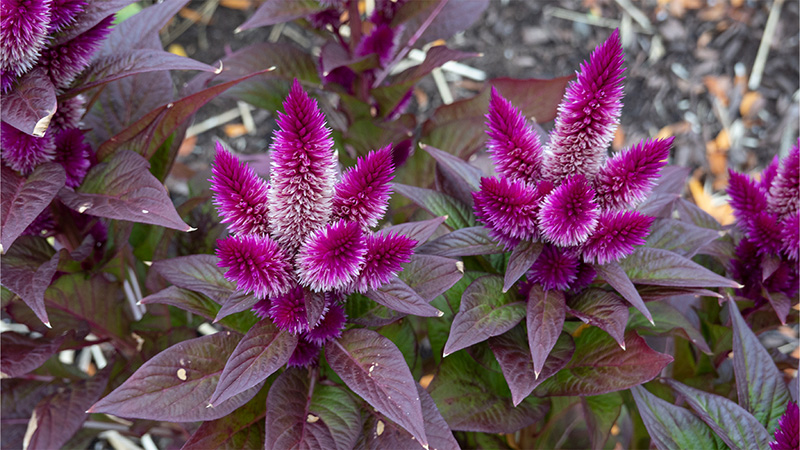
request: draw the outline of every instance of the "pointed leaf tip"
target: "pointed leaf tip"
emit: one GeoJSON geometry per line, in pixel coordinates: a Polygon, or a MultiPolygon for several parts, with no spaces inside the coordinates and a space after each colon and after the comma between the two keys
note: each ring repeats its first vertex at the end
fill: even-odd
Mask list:
{"type": "Polygon", "coordinates": [[[50,322],[48,321],[44,321],[46,322],[43,322],[46,327],[52,329],[52,326],[50,322]]]}

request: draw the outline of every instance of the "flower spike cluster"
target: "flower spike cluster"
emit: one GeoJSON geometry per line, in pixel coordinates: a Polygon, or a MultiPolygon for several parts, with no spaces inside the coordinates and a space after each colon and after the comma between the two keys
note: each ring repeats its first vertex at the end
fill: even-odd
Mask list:
{"type": "Polygon", "coordinates": [[[788,402],[786,410],[779,420],[777,428],[774,435],[774,440],[769,442],[770,450],[795,450],[800,448],[800,409],[795,401],[788,402]]]}
{"type": "Polygon", "coordinates": [[[571,83],[560,106],[549,144],[543,149],[538,135],[527,123],[523,114],[493,88],[487,117],[488,151],[498,173],[498,177],[481,179],[481,189],[473,194],[476,215],[490,230],[490,234],[509,249],[524,240],[545,242],[545,248],[528,273],[528,281],[541,284],[545,289],[569,290],[586,283],[595,274],[590,264],[605,264],[617,261],[632,253],[635,246],[644,244],[653,220],[635,209],[651,192],[669,155],[672,139],[646,140],[623,151],[609,159],[606,153],[620,117],[624,58],[618,32],[616,30],[607,41],[599,46],[582,66],[576,81],[571,83]]]}
{"type": "Polygon", "coordinates": [[[285,102],[272,147],[272,162],[269,185],[218,144],[211,182],[215,205],[232,235],[218,242],[219,266],[227,269],[225,276],[246,293],[253,293],[259,300],[253,308],[255,314],[300,337],[299,344],[288,364],[303,366],[314,362],[321,346],[327,341],[339,337],[347,320],[342,301],[347,294],[375,289],[388,282],[402,270],[401,264],[409,261],[417,241],[398,234],[375,234],[370,231],[383,216],[387,208],[393,176],[392,152],[390,146],[371,152],[361,159],[337,181],[333,144],[323,116],[316,103],[295,81],[285,102]],[[319,319],[310,319],[313,308],[323,308],[319,319]]]}
{"type": "Polygon", "coordinates": [[[749,176],[731,171],[728,192],[738,227],[745,233],[737,247],[736,257],[732,262],[733,277],[745,285],[740,294],[755,301],[759,305],[770,300],[769,293],[777,293],[792,298],[798,293],[798,255],[800,251],[800,168],[800,139],[782,162],[776,157],[763,173],[759,182],[749,176]],[[772,273],[762,275],[763,268],[769,265],[776,268],[772,273]]]}

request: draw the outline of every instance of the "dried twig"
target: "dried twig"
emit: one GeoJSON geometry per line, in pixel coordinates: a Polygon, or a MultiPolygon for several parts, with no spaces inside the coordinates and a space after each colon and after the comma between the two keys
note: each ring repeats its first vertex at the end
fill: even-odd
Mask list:
{"type": "Polygon", "coordinates": [[[749,90],[756,90],[760,85],[763,73],[771,44],[776,30],[780,14],[784,0],[774,0],[767,21],[752,69],[748,84],[749,90]]]}

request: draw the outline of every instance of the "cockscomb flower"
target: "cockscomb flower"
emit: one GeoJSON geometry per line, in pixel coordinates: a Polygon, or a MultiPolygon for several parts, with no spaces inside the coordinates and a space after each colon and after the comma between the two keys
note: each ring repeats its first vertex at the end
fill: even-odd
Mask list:
{"type": "Polygon", "coordinates": [[[800,409],[795,401],[788,402],[786,410],[779,420],[777,428],[774,435],[774,440],[769,442],[770,450],[796,450],[800,449],[800,409]]]}
{"type": "Polygon", "coordinates": [[[26,72],[34,65],[45,42],[51,18],[51,12],[52,0],[0,0],[0,69],[14,76],[19,76],[26,72]]]}
{"type": "Polygon", "coordinates": [[[523,115],[496,91],[492,91],[487,117],[488,151],[499,177],[482,178],[479,191],[473,193],[475,215],[490,229],[490,235],[509,250],[523,241],[542,241],[546,246],[527,274],[528,282],[540,283],[546,289],[578,289],[590,284],[596,271],[590,266],[614,263],[631,254],[636,246],[644,244],[653,219],[633,210],[649,196],[667,160],[673,139],[645,140],[608,158],[608,148],[619,120],[621,106],[624,56],[616,30],[607,41],[598,47],[581,67],[577,80],[570,84],[561,103],[549,143],[544,146],[523,115]]]}
{"type": "Polygon", "coordinates": [[[56,154],[54,160],[62,165],[66,172],[66,186],[74,188],[78,187],[83,180],[90,165],[89,158],[91,147],[85,140],[83,131],[76,128],[72,128],[58,132],[55,136],[55,142],[56,154]]]}
{"type": "Polygon", "coordinates": [[[86,0],[53,0],[50,20],[48,32],[55,33],[74,22],[77,15],[82,12],[87,4],[86,0]]]}
{"type": "Polygon", "coordinates": [[[3,162],[11,168],[23,174],[29,174],[37,166],[45,162],[52,161],[55,157],[55,151],[56,147],[53,135],[49,133],[42,137],[35,137],[25,133],[4,122],[0,123],[0,139],[3,162]]]}
{"type": "Polygon", "coordinates": [[[287,365],[313,364],[323,343],[340,336],[347,320],[343,304],[349,294],[377,289],[389,282],[402,270],[401,264],[409,261],[417,241],[399,234],[374,234],[370,229],[379,223],[387,208],[393,176],[392,149],[387,147],[371,152],[357,160],[355,167],[345,172],[337,184],[336,167],[330,134],[315,101],[295,82],[280,115],[271,154],[272,161],[269,184],[218,144],[210,181],[215,205],[232,235],[218,242],[219,266],[226,269],[225,277],[236,284],[238,289],[257,298],[252,311],[263,320],[270,320],[279,328],[298,336],[299,343],[287,365]]]}
{"type": "Polygon", "coordinates": [[[550,136],[549,153],[545,160],[545,176],[558,183],[571,175],[582,174],[591,179],[597,173],[607,157],[607,148],[612,140],[617,127],[622,106],[624,61],[624,56],[618,30],[615,30],[609,39],[595,49],[588,62],[583,63],[575,81],[571,82],[560,105],[553,130],[550,136]]]}
{"type": "Polygon", "coordinates": [[[112,15],[105,18],[89,30],[62,44],[44,50],[40,59],[40,64],[45,67],[50,78],[55,86],[59,88],[66,88],[78,74],[82,72],[89,63],[93,54],[97,51],[110,32],[115,17],[112,15]]]}

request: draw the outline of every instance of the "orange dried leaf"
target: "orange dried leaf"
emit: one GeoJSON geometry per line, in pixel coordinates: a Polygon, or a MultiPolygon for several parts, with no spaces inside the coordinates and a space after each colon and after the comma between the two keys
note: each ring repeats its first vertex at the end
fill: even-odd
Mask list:
{"type": "Polygon", "coordinates": [[[227,8],[232,9],[245,11],[250,9],[254,6],[252,0],[220,0],[220,5],[227,8]]]}
{"type": "Polygon", "coordinates": [[[234,123],[236,124],[228,124],[224,125],[223,130],[227,137],[232,138],[239,137],[247,133],[246,127],[242,124],[234,123]]]}
{"type": "Polygon", "coordinates": [[[432,374],[427,374],[429,375],[425,375],[420,379],[419,384],[425,389],[427,389],[428,385],[430,384],[434,377],[434,375],[432,374]]]}
{"type": "Polygon", "coordinates": [[[623,129],[620,125],[616,130],[612,144],[612,149],[615,151],[619,151],[624,147],[625,141],[625,134],[623,129]]]}
{"type": "Polygon", "coordinates": [[[186,156],[192,153],[196,145],[197,140],[197,136],[192,136],[183,140],[179,148],[178,153],[179,156],[186,156]]]}
{"type": "Polygon", "coordinates": [[[744,117],[755,117],[763,107],[764,101],[761,95],[758,91],[750,91],[745,93],[742,99],[739,107],[741,116],[744,117]]]}

